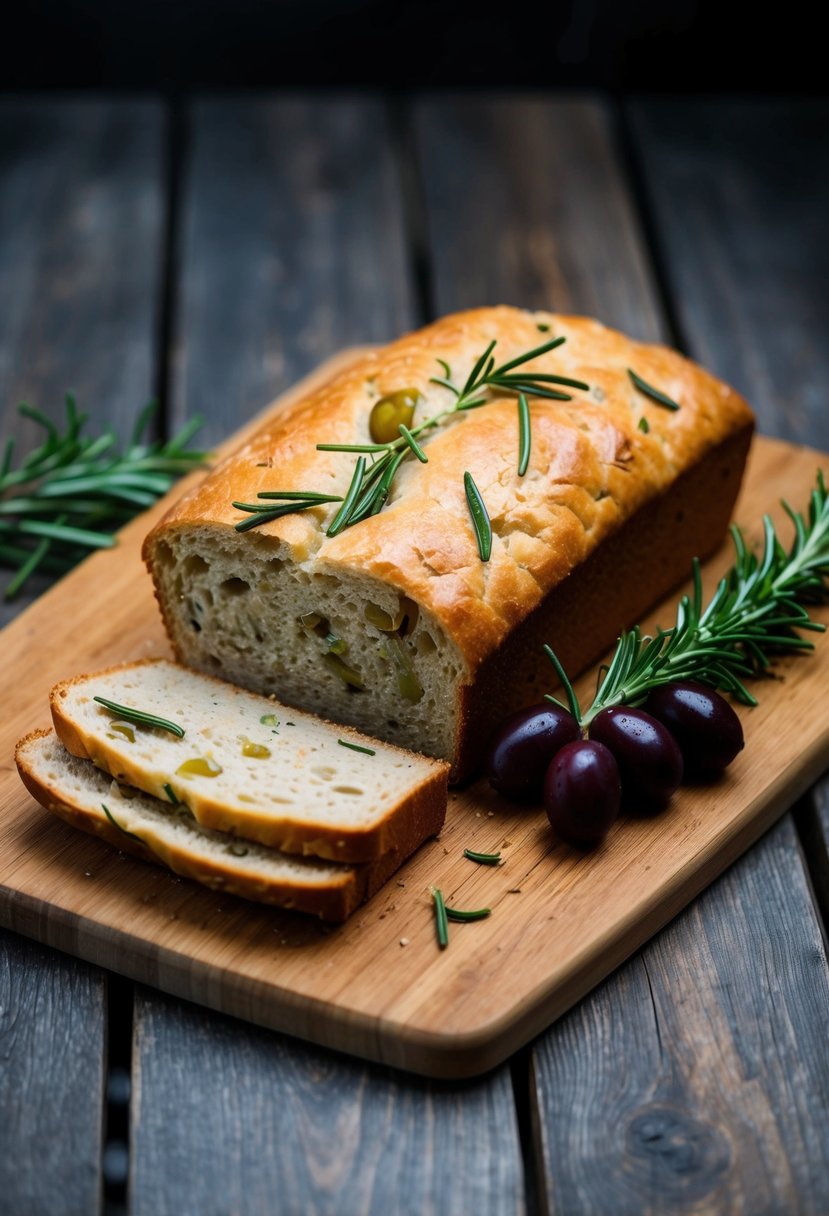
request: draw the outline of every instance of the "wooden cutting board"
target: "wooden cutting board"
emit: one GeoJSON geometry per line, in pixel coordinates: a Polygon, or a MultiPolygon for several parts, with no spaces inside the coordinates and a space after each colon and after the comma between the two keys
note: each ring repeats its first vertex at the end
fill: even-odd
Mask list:
{"type": "MultiPolygon", "coordinates": [[[[818,636],[815,654],[779,663],[775,679],[758,683],[759,709],[742,711],[748,744],[723,780],[711,787],[681,790],[661,818],[617,823],[601,851],[584,856],[555,841],[541,812],[511,809],[481,783],[452,797],[442,838],[426,844],[387,887],[344,925],[334,928],[215,893],[123,855],[61,823],[32,802],[17,778],[11,754],[18,736],[48,722],[47,693],[58,678],[141,656],[169,653],[139,552],[142,539],[163,504],[124,529],[118,549],[97,554],[52,589],[1,634],[3,717],[0,744],[0,922],[33,938],[187,999],[331,1047],[436,1077],[473,1075],[494,1066],[557,1018],[669,920],[759,836],[829,765],[829,639],[818,636]],[[456,907],[492,907],[489,920],[450,926],[450,948],[437,950],[430,890],[435,884],[456,907]],[[462,858],[464,848],[502,852],[504,865],[484,868],[462,858]]],[[[829,456],[758,438],[735,518],[757,540],[765,510],[788,532],[777,500],[782,496],[804,508],[818,466],[829,472],[829,456]]],[[[726,550],[704,570],[708,588],[731,561],[726,550]]],[[[311,378],[317,383],[355,356],[348,351],[311,378]]],[[[671,623],[675,596],[649,622],[671,623]]]]}

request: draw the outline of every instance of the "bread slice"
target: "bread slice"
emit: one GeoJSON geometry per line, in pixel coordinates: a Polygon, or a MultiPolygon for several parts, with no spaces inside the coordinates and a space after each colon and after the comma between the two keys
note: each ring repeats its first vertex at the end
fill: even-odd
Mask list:
{"type": "Polygon", "coordinates": [[[356,867],[286,854],[262,845],[200,826],[183,803],[163,802],[117,782],[87,761],[71,756],[51,731],[37,729],[19,741],[14,755],[21,779],[36,801],[71,825],[102,839],[122,851],[170,868],[176,873],[209,887],[251,900],[311,914],[332,921],[343,921],[355,908],[377,891],[405,859],[400,853],[390,853],[379,862],[356,867]]]}
{"type": "Polygon", "coordinates": [[[168,634],[181,662],[421,752],[452,760],[454,779],[472,774],[497,718],[552,691],[554,678],[541,646],[550,642],[571,675],[584,668],[687,574],[694,556],[705,558],[722,542],[741,479],[753,427],[752,413],[738,393],[673,350],[638,342],[589,319],[498,306],[458,313],[358,358],[329,381],[268,414],[257,432],[180,500],[147,537],[144,550],[168,634]],[[526,472],[519,475],[516,388],[484,390],[485,404],[419,434],[427,464],[408,456],[400,466],[382,509],[344,530],[328,532],[341,505],[353,478],[357,453],[319,449],[318,445],[370,445],[372,412],[379,400],[403,390],[417,400],[410,423],[415,427],[453,407],[459,389],[492,342],[495,363],[515,360],[555,340],[557,345],[520,366],[523,373],[564,378],[563,400],[528,391],[532,448],[526,472]],[[482,561],[465,491],[464,472],[470,472],[487,508],[493,534],[489,560],[482,561]],[[238,504],[284,507],[272,495],[321,493],[323,502],[266,521],[238,504]],[[680,407],[665,408],[665,395],[680,407]]]}
{"type": "Polygon", "coordinates": [[[376,861],[390,852],[402,858],[442,826],[446,811],[448,765],[375,740],[164,660],[146,660],[61,682],[51,692],[51,709],[57,735],[72,755],[89,760],[116,779],[162,800],[172,791],[205,827],[235,834],[284,851],[350,862],[376,861]],[[177,724],[184,730],[183,738],[160,727],[134,724],[94,700],[96,696],[177,724]]]}

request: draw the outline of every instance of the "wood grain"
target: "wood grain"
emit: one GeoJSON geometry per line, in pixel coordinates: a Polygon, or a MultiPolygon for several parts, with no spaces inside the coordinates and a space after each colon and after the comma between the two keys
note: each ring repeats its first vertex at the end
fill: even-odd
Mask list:
{"type": "MultiPolygon", "coordinates": [[[[277,914],[210,893],[124,857],[35,811],[12,772],[1,773],[6,800],[0,833],[3,849],[0,915],[8,925],[179,995],[308,1039],[427,1074],[466,1076],[492,1067],[554,1019],[664,923],[743,850],[823,769],[829,756],[829,723],[816,711],[829,670],[829,648],[818,649],[806,662],[789,661],[751,717],[753,748],[736,761],[728,781],[710,789],[685,792],[659,821],[619,823],[600,854],[586,858],[554,843],[541,813],[517,816],[480,785],[454,796],[441,840],[427,844],[386,889],[369,906],[333,932],[289,914],[277,914]],[[461,905],[484,901],[494,908],[490,920],[454,931],[451,950],[436,952],[429,888],[435,884],[461,905]],[[461,857],[464,847],[488,848],[510,839],[503,869],[476,868],[461,857]],[[763,767],[750,760],[769,751],[772,759],[763,767]],[[509,959],[511,982],[503,985],[504,959],[509,959]]],[[[167,649],[136,550],[150,520],[143,518],[126,528],[120,549],[95,556],[8,628],[5,638],[12,658],[3,673],[15,711],[0,728],[0,747],[8,754],[16,735],[44,720],[48,685],[70,667],[84,669],[167,649]]],[[[781,493],[800,500],[819,456],[765,440],[757,445],[738,516],[757,537],[757,520],[781,493]]],[[[709,582],[728,559],[723,554],[705,569],[709,582]]]]}
{"type": "Polygon", "coordinates": [[[104,976],[98,970],[4,931],[0,931],[0,1109],[3,1113],[2,1148],[0,1155],[0,1209],[7,1213],[28,1213],[38,1216],[59,1212],[98,1213],[101,1205],[100,1176],[104,1102],[104,976]]]}
{"type": "Polygon", "coordinates": [[[825,447],[829,444],[829,424],[825,388],[829,374],[829,357],[823,323],[829,301],[829,244],[826,239],[826,215],[829,208],[829,157],[825,152],[829,102],[778,99],[770,100],[663,101],[637,103],[631,107],[632,128],[679,323],[694,355],[747,395],[766,433],[825,447]]]}
{"type": "MultiPolygon", "coordinates": [[[[72,390],[96,432],[111,423],[122,437],[130,432],[137,413],[152,396],[155,366],[156,304],[160,284],[163,208],[161,107],[151,102],[103,102],[65,98],[61,100],[14,99],[0,102],[0,444],[13,434],[19,455],[41,441],[44,431],[17,415],[18,402],[28,401],[56,420],[63,420],[65,392],[72,390]]],[[[29,601],[48,584],[47,578],[35,578],[27,589],[29,601]]],[[[0,624],[11,618],[17,609],[0,601],[0,624]]],[[[1,573],[0,589],[11,576],[1,573]]]]}
{"type": "Polygon", "coordinates": [[[202,1216],[219,1210],[245,1216],[271,1211],[358,1216],[438,1216],[464,1216],[480,1210],[490,1216],[517,1216],[524,1211],[521,1159],[508,1069],[477,1082],[451,1083],[418,1080],[266,1033],[154,993],[139,993],[136,1009],[136,1099],[133,1112],[133,1153],[130,1195],[132,1216],[202,1216]],[[160,1099],[175,1094],[175,1109],[160,1099]]]}
{"type": "Polygon", "coordinates": [[[533,1052],[534,1080],[540,1103],[539,1138],[547,1212],[629,1216],[716,1212],[821,1213],[829,1206],[829,1177],[819,1165],[829,1157],[829,1125],[822,1115],[829,1090],[829,1060],[817,1028],[825,1024],[829,992],[824,946],[805,882],[792,886],[791,876],[800,870],[799,846],[790,815],[611,981],[560,1023],[544,1051],[533,1052]]]}
{"type": "Polygon", "coordinates": [[[656,304],[648,259],[611,137],[606,107],[592,100],[493,99],[452,97],[419,103],[415,116],[416,147],[422,176],[436,313],[500,303],[590,314],[636,337],[652,341],[666,334],[656,304]]]}
{"type": "Polygon", "coordinates": [[[207,415],[207,441],[214,442],[322,360],[350,342],[387,340],[413,325],[414,319],[397,183],[384,109],[379,103],[365,101],[251,100],[200,101],[189,108],[190,156],[183,197],[182,258],[173,398],[176,424],[195,411],[207,415]]]}

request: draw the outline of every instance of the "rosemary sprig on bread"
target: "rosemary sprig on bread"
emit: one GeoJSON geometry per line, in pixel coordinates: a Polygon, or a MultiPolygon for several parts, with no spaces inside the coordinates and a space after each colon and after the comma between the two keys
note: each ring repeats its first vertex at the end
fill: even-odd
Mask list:
{"type": "MultiPolygon", "coordinates": [[[[563,345],[567,338],[560,335],[497,366],[493,352],[498,342],[494,338],[477,358],[460,388],[453,381],[450,365],[437,358],[444,375],[431,377],[429,381],[449,391],[455,398],[452,404],[414,426],[410,426],[419,395],[416,389],[403,389],[384,397],[374,404],[369,423],[371,443],[317,443],[317,451],[354,453],[357,457],[349,487],[344,499],[311,491],[268,491],[257,494],[262,503],[233,502],[233,506],[249,515],[234,526],[238,532],[247,531],[285,515],[336,501],[343,503],[325,530],[329,538],[383,510],[402,462],[412,456],[422,463],[428,463],[428,454],[418,441],[456,415],[485,406],[497,394],[517,395],[519,403],[519,475],[523,476],[528,465],[531,442],[528,396],[568,402],[574,397],[561,388],[589,391],[589,385],[580,379],[526,369],[527,363],[563,345]],[[279,500],[280,506],[268,507],[264,500],[279,500]]],[[[486,527],[478,527],[487,512],[476,514],[466,486],[482,560],[486,561],[486,527]]]]}

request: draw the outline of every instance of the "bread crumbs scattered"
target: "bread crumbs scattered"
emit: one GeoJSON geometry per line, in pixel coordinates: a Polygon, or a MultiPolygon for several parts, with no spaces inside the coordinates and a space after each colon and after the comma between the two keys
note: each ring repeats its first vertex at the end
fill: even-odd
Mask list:
{"type": "Polygon", "coordinates": [[[406,883],[402,880],[397,880],[396,886],[400,887],[405,887],[406,883]]]}
{"type": "Polygon", "coordinates": [[[506,893],[515,894],[521,893],[522,889],[520,888],[512,888],[507,890],[509,891],[506,893]]]}
{"type": "Polygon", "coordinates": [[[495,813],[495,812],[491,810],[487,812],[487,817],[494,817],[495,813]]]}
{"type": "Polygon", "coordinates": [[[479,811],[478,810],[475,814],[478,818],[482,817],[482,813],[479,811]]]}
{"type": "Polygon", "coordinates": [[[406,947],[409,943],[409,939],[404,937],[400,939],[399,943],[401,947],[406,947]]]}
{"type": "Polygon", "coordinates": [[[88,871],[85,871],[85,876],[88,877],[93,877],[92,872],[88,871]]]}
{"type": "Polygon", "coordinates": [[[502,847],[509,847],[512,845],[512,841],[509,839],[504,839],[502,843],[502,847]]]}
{"type": "Polygon", "coordinates": [[[379,915],[379,919],[381,920],[385,919],[386,913],[384,912],[379,915]]]}
{"type": "Polygon", "coordinates": [[[449,855],[449,851],[448,848],[444,847],[443,849],[443,853],[446,855],[449,855]]]}

